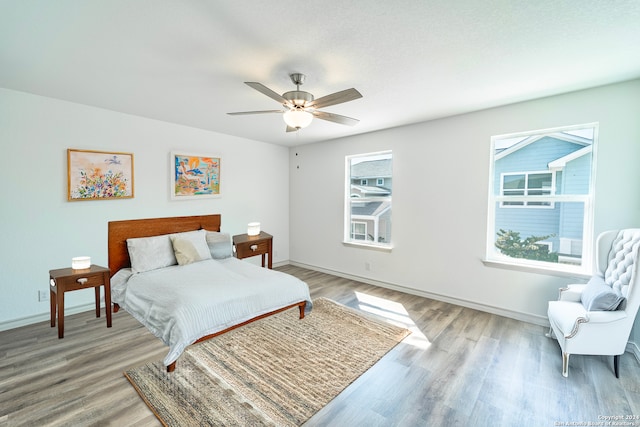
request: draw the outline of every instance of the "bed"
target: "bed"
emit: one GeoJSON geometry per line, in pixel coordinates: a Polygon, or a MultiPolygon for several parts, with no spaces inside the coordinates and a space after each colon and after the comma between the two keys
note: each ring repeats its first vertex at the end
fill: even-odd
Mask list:
{"type": "Polygon", "coordinates": [[[163,362],[169,373],[175,369],[177,360],[186,347],[279,312],[298,307],[300,319],[312,308],[308,286],[299,279],[281,272],[260,267],[232,256],[230,235],[220,232],[221,215],[203,215],[116,221],[108,222],[108,255],[111,274],[111,290],[115,313],[122,307],[169,347],[169,352],[163,362]],[[202,248],[203,237],[206,244],[202,248]]]}

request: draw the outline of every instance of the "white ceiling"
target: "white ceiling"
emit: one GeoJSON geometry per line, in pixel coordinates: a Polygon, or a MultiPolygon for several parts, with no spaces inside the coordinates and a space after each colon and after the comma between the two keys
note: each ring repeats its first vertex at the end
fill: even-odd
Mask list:
{"type": "Polygon", "coordinates": [[[640,0],[399,0],[326,0],[322,1],[258,0],[0,0],[0,87],[287,146],[337,138],[640,77],[640,0]],[[316,119],[308,128],[287,134],[280,114],[229,116],[226,112],[279,109],[277,102],[242,83],[255,80],[280,93],[295,89],[287,74],[301,72],[308,76],[302,88],[318,97],[354,86],[364,98],[322,109],[362,120],[354,128],[316,119]]]}

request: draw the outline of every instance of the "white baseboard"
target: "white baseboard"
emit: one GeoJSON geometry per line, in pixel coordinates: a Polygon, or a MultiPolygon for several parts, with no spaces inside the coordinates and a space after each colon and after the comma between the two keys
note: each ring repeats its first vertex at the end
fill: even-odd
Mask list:
{"type": "Polygon", "coordinates": [[[340,272],[294,261],[290,261],[289,264],[300,267],[333,275],[381,287],[386,288],[413,295],[445,302],[513,319],[546,327],[550,326],[547,318],[543,316],[518,312],[475,302],[445,295],[419,290],[392,283],[380,281],[363,277],[340,272]]]}
{"type": "MultiPolygon", "coordinates": [[[[50,312],[47,312],[12,320],[3,322],[0,322],[0,331],[3,331],[42,322],[50,322],[50,312]]],[[[87,311],[95,311],[95,303],[91,302],[91,303],[65,308],[65,316],[71,315],[87,311]]],[[[100,306],[104,307],[104,303],[100,306]]]]}
{"type": "MultiPolygon", "coordinates": [[[[344,278],[398,291],[409,294],[441,301],[497,315],[513,319],[546,327],[550,326],[548,319],[546,317],[518,312],[475,302],[430,292],[418,290],[391,283],[379,281],[367,278],[349,274],[290,260],[288,264],[344,278]]],[[[626,348],[626,352],[632,353],[640,364],[640,348],[636,343],[628,342],[626,348]]]]}

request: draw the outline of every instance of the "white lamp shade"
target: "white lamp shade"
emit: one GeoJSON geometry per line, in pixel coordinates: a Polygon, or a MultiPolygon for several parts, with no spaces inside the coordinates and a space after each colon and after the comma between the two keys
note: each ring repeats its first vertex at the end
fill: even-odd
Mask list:
{"type": "Polygon", "coordinates": [[[91,264],[91,258],[87,256],[81,256],[79,257],[73,257],[72,260],[72,269],[86,269],[90,268],[91,264]]]}
{"type": "Polygon", "coordinates": [[[252,222],[248,224],[248,228],[247,233],[249,236],[255,236],[260,234],[260,223],[258,222],[252,222]]]}
{"type": "Polygon", "coordinates": [[[307,127],[311,122],[314,116],[309,112],[299,109],[292,109],[285,112],[283,116],[285,123],[289,126],[297,129],[301,129],[307,127]]]}

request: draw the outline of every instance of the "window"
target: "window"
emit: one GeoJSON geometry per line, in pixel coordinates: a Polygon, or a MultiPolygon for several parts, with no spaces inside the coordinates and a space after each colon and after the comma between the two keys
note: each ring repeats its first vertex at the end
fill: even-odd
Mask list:
{"type": "Polygon", "coordinates": [[[487,261],[559,271],[590,273],[593,247],[593,179],[595,175],[595,152],[598,128],[596,124],[584,125],[493,137],[491,147],[491,167],[489,189],[489,207],[486,256],[487,261]]]}
{"type": "Polygon", "coordinates": [[[384,178],[378,178],[376,182],[376,185],[379,186],[383,186],[384,184],[384,178]]]}
{"type": "MultiPolygon", "coordinates": [[[[553,187],[553,173],[541,172],[535,173],[528,172],[524,173],[503,173],[501,182],[502,186],[501,194],[505,196],[544,195],[550,195],[553,187]]],[[[531,207],[535,206],[542,207],[552,207],[552,204],[548,202],[522,201],[502,201],[500,207],[515,206],[526,206],[531,207]]]]}
{"type": "Polygon", "coordinates": [[[353,221],[351,224],[351,238],[355,240],[365,240],[367,235],[367,223],[365,222],[359,222],[353,221]]]}
{"type": "Polygon", "coordinates": [[[391,248],[392,162],[392,155],[390,151],[346,156],[345,213],[344,242],[379,247],[391,248]],[[374,186],[367,186],[368,181],[379,183],[384,183],[386,187],[374,186]]]}

